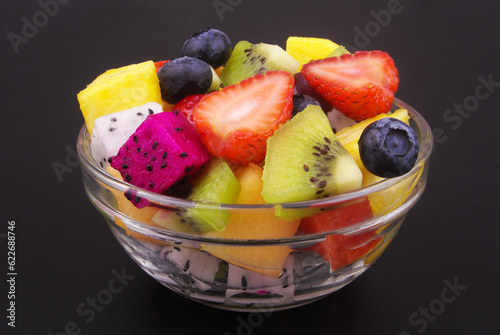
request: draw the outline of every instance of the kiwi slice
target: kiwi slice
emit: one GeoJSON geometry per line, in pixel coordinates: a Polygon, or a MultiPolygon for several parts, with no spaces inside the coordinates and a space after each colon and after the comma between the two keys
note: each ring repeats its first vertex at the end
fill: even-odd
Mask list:
{"type": "Polygon", "coordinates": [[[203,169],[200,174],[196,177],[192,183],[192,189],[188,199],[199,202],[193,208],[189,208],[185,211],[177,213],[181,218],[181,222],[189,225],[191,229],[197,232],[205,232],[215,230],[220,231],[224,230],[225,226],[231,215],[228,210],[220,210],[220,204],[235,204],[241,189],[240,185],[234,174],[226,161],[221,158],[213,158],[203,169]]]}
{"type": "Polygon", "coordinates": [[[343,193],[360,188],[362,181],[362,175],[356,163],[350,153],[348,153],[336,138],[331,128],[327,117],[319,106],[309,105],[290,120],[278,128],[268,140],[267,145],[267,151],[263,173],[263,188],[262,195],[267,203],[281,203],[310,200],[343,193]]]}
{"type": "Polygon", "coordinates": [[[300,63],[279,46],[265,43],[253,44],[247,41],[240,41],[235,46],[226,66],[222,69],[220,78],[224,86],[232,85],[257,74],[272,71],[284,70],[294,74],[299,70],[300,63]]]}

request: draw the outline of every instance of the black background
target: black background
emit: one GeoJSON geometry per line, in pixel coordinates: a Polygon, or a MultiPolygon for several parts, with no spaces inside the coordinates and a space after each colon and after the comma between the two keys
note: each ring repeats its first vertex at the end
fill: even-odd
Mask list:
{"type": "Polygon", "coordinates": [[[498,203],[499,174],[498,137],[500,90],[500,23],[500,3],[494,0],[446,1],[407,0],[306,1],[246,0],[194,1],[190,0],[136,1],[61,0],[49,15],[44,15],[39,0],[1,1],[1,137],[0,310],[0,333],[15,334],[272,334],[498,334],[500,330],[499,210],[498,203]],[[421,112],[438,135],[427,187],[422,199],[410,212],[397,237],[385,253],[365,274],[343,289],[316,303],[288,311],[254,315],[215,310],[179,297],[150,278],[121,249],[101,217],[84,195],[79,165],[73,158],[77,133],[84,122],[75,95],[106,69],[149,60],[171,59],[178,56],[183,41],[195,31],[206,26],[218,28],[226,32],[234,43],[241,39],[284,45],[288,35],[326,37],[355,49],[379,49],[389,52],[398,65],[401,81],[397,96],[421,112]],[[90,320],[77,314],[77,307],[108,287],[113,271],[124,272],[131,278],[119,294],[90,320]],[[16,243],[16,328],[7,327],[7,226],[12,219],[15,223],[16,243]],[[15,35],[23,38],[23,27],[27,21],[39,25],[36,31],[24,30],[29,37],[15,47],[9,38],[15,35]],[[447,282],[461,286],[452,302],[441,296],[447,282]],[[217,4],[226,4],[224,13],[215,9],[217,4]],[[59,176],[53,166],[66,169],[59,176]],[[454,111],[464,105],[462,117],[454,111]],[[493,82],[488,90],[482,80],[493,82]]]}

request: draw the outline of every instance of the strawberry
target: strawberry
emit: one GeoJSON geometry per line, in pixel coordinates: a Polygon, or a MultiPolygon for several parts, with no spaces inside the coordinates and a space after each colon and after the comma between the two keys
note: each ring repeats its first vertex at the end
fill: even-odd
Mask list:
{"type": "MultiPolygon", "coordinates": [[[[330,263],[332,271],[356,262],[377,246],[381,239],[375,231],[368,231],[351,235],[345,235],[331,234],[326,236],[325,241],[319,242],[315,247],[311,248],[319,253],[325,259],[330,263]]],[[[313,234],[326,232],[351,226],[374,217],[368,198],[362,198],[354,203],[351,201],[343,207],[327,210],[310,217],[302,219],[298,230],[303,233],[308,234],[313,234]]]]}
{"type": "Polygon", "coordinates": [[[155,62],[156,73],[157,72],[158,72],[160,68],[164,65],[170,61],[168,60],[162,60],[164,61],[159,61],[155,62]]]}
{"type": "Polygon", "coordinates": [[[290,73],[283,71],[269,71],[263,74],[258,74],[242,81],[238,84],[228,86],[207,95],[196,105],[193,114],[194,121],[203,142],[207,148],[214,156],[223,157],[234,163],[244,165],[251,163],[257,164],[264,159],[266,151],[266,141],[280,125],[285,122],[291,117],[294,80],[290,73]]]}
{"type": "Polygon", "coordinates": [[[194,124],[193,113],[194,108],[201,100],[205,95],[203,94],[194,94],[196,95],[192,95],[188,96],[173,106],[172,111],[176,111],[180,112],[185,115],[188,120],[192,123],[194,124]]]}
{"type": "Polygon", "coordinates": [[[311,86],[334,107],[347,116],[357,121],[361,121],[379,114],[389,112],[392,106],[394,95],[398,88],[399,82],[399,76],[393,60],[387,53],[380,51],[360,51],[353,54],[344,54],[339,57],[326,58],[310,62],[303,66],[302,73],[311,86]]]}

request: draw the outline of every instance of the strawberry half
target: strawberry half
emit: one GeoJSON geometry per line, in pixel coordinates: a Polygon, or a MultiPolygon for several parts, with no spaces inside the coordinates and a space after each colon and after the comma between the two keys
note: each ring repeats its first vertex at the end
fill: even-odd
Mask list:
{"type": "Polygon", "coordinates": [[[205,95],[206,94],[194,94],[196,95],[192,95],[188,96],[173,106],[172,111],[176,111],[180,112],[185,115],[188,120],[194,125],[194,121],[193,116],[194,107],[198,104],[205,95]]]}
{"type": "Polygon", "coordinates": [[[334,107],[347,116],[357,121],[361,121],[379,114],[389,112],[392,106],[394,95],[398,88],[399,82],[398,71],[393,60],[387,53],[380,51],[360,51],[353,54],[345,54],[338,57],[327,58],[311,62],[303,66],[302,73],[311,86],[334,107]]]}
{"type": "Polygon", "coordinates": [[[159,61],[155,62],[156,73],[157,72],[158,72],[160,68],[164,65],[170,61],[168,60],[161,60],[163,61],[159,61]]]}
{"type": "Polygon", "coordinates": [[[237,84],[225,87],[220,90],[207,95],[196,105],[193,114],[195,125],[205,146],[214,156],[223,157],[234,163],[245,165],[252,163],[259,164],[265,157],[267,140],[279,126],[291,117],[294,80],[290,73],[283,71],[270,71],[263,74],[259,74],[244,80],[237,84]]]}

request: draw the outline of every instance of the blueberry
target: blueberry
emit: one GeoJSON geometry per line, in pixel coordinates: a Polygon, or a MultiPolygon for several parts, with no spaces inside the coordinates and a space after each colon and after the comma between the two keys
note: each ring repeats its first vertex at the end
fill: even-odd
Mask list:
{"type": "Polygon", "coordinates": [[[307,81],[302,73],[298,72],[298,73],[294,74],[294,82],[295,80],[294,89],[294,94],[299,95],[303,95],[311,97],[317,100],[324,111],[328,111],[333,108],[330,103],[329,103],[318,93],[316,91],[307,81]]]}
{"type": "Polygon", "coordinates": [[[309,105],[320,105],[320,102],[316,99],[312,97],[306,95],[302,95],[298,94],[300,95],[294,95],[293,98],[293,102],[292,117],[303,110],[309,105]]]}
{"type": "Polygon", "coordinates": [[[188,39],[185,42],[181,50],[181,56],[188,56],[203,60],[215,69],[225,64],[231,55],[232,49],[231,41],[226,34],[219,30],[207,28],[196,33],[188,39]]]}
{"type": "Polygon", "coordinates": [[[363,163],[369,172],[380,177],[387,178],[397,177],[403,175],[411,170],[415,164],[418,154],[419,147],[418,138],[414,130],[407,124],[397,119],[388,117],[374,122],[365,128],[358,142],[360,156],[363,163]]]}
{"type": "Polygon", "coordinates": [[[162,66],[158,72],[158,76],[161,92],[162,99],[171,104],[175,104],[184,98],[189,95],[206,93],[210,87],[212,82],[212,70],[208,64],[198,59],[190,57],[181,57],[171,61],[162,66]]]}

